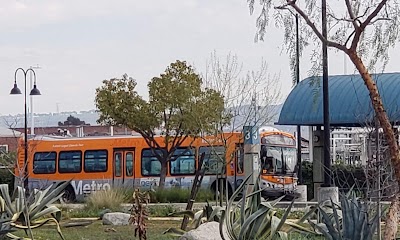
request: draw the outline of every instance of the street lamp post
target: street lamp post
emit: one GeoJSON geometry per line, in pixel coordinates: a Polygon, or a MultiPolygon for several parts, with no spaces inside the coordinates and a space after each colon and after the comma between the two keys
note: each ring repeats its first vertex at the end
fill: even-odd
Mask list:
{"type": "Polygon", "coordinates": [[[24,74],[24,128],[24,188],[28,191],[29,191],[28,186],[28,154],[28,143],[27,124],[27,74],[30,70],[33,74],[34,78],[34,84],[32,90],[30,91],[30,95],[32,96],[37,95],[41,95],[40,91],[37,89],[36,80],[36,76],[35,71],[31,68],[25,70],[21,68],[17,68],[15,72],[14,85],[10,93],[11,95],[20,94],[21,94],[21,90],[18,88],[17,83],[17,74],[20,69],[24,74]]]}
{"type": "MultiPolygon", "coordinates": [[[[35,134],[34,128],[34,119],[33,102],[33,97],[31,94],[30,99],[30,105],[29,112],[31,120],[30,125],[31,125],[30,127],[31,129],[30,134],[33,135],[35,134]]],[[[28,75],[30,75],[30,88],[33,88],[33,76],[32,72],[28,75]]],[[[38,64],[35,66],[30,66],[31,69],[39,69],[41,68],[38,64]]]]}

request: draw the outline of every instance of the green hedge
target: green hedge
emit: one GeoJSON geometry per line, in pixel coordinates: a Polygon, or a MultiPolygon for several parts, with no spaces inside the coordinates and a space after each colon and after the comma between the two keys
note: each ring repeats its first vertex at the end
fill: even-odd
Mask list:
{"type": "Polygon", "coordinates": [[[9,186],[9,191],[12,192],[14,188],[14,184],[15,178],[12,172],[8,169],[0,169],[0,184],[8,184],[9,186]]]}
{"type": "MultiPolygon", "coordinates": [[[[357,190],[362,194],[364,193],[366,185],[366,176],[364,171],[361,166],[356,166],[339,164],[337,165],[332,165],[332,178],[334,182],[334,185],[338,187],[339,191],[346,192],[353,186],[357,190]]],[[[302,173],[303,183],[301,184],[307,185],[307,190],[308,200],[312,199],[314,194],[313,179],[313,166],[312,162],[308,162],[304,161],[302,164],[302,173]]]]}
{"type": "MultiPolygon", "coordinates": [[[[171,187],[173,188],[167,188],[163,190],[157,190],[154,192],[150,192],[150,202],[155,203],[185,203],[187,202],[190,195],[191,190],[187,189],[179,188],[171,187]]],[[[200,189],[196,197],[196,202],[200,202],[211,201],[214,199],[214,195],[211,190],[205,189],[200,189]]]]}

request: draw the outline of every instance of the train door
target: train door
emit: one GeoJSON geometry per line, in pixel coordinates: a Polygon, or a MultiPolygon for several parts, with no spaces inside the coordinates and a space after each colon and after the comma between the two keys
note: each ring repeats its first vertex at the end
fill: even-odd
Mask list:
{"type": "Polygon", "coordinates": [[[135,161],[134,156],[134,149],[114,149],[113,162],[113,186],[133,187],[134,185],[134,165],[135,161]]]}

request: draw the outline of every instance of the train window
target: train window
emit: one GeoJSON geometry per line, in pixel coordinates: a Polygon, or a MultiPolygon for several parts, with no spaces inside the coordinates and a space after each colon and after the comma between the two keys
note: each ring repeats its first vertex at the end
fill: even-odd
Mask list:
{"type": "Polygon", "coordinates": [[[81,151],[63,151],[59,153],[58,166],[58,171],[61,173],[77,173],[81,172],[82,159],[82,155],[81,151]]]}
{"type": "Polygon", "coordinates": [[[176,149],[170,162],[170,171],[171,175],[181,175],[194,174],[195,172],[195,153],[194,149],[190,148],[179,148],[177,149],[176,149]]]}
{"type": "Polygon", "coordinates": [[[106,172],[108,167],[107,164],[107,151],[105,150],[87,150],[89,151],[85,151],[84,158],[84,171],[87,172],[106,172]]]}
{"type": "Polygon", "coordinates": [[[222,173],[222,171],[225,161],[225,148],[222,146],[209,146],[205,147],[200,147],[199,150],[199,159],[204,152],[203,168],[205,168],[205,174],[215,174],[222,173]]]}
{"type": "Polygon", "coordinates": [[[144,149],[142,150],[141,163],[141,172],[143,176],[156,176],[160,174],[161,168],[161,164],[158,159],[154,153],[154,152],[158,155],[162,155],[163,154],[162,149],[155,149],[153,153],[153,149],[144,149]]]}
{"type": "Polygon", "coordinates": [[[121,171],[122,165],[122,154],[119,152],[115,154],[114,159],[114,176],[119,177],[121,177],[122,173],[122,169],[121,171]]]}
{"type": "Polygon", "coordinates": [[[56,152],[37,152],[34,154],[33,169],[33,173],[38,174],[50,174],[55,173],[56,169],[56,159],[57,155],[56,152]]]}
{"type": "Polygon", "coordinates": [[[133,176],[133,154],[132,152],[128,152],[127,154],[126,152],[126,176],[133,176]]]}

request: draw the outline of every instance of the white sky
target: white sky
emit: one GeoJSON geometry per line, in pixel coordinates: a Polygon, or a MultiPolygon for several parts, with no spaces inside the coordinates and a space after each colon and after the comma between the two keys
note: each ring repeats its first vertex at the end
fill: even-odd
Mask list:
{"type": "MultiPolygon", "coordinates": [[[[287,55],[282,50],[282,33],[274,28],[269,29],[265,42],[254,43],[255,25],[256,16],[250,16],[246,0],[155,0],[151,1],[127,0],[110,1],[102,0],[63,0],[0,0],[0,76],[1,80],[0,101],[0,115],[23,113],[23,96],[10,96],[9,92],[13,85],[15,70],[19,67],[27,68],[38,64],[42,68],[37,70],[37,85],[43,95],[34,98],[34,112],[56,112],[58,102],[60,111],[81,110],[94,109],[95,88],[101,85],[102,80],[121,76],[126,73],[138,81],[138,91],[142,96],[147,96],[147,81],[163,72],[168,65],[178,59],[187,61],[195,66],[198,72],[204,72],[207,59],[214,50],[222,57],[230,52],[237,55],[244,65],[244,70],[257,70],[262,58],[266,59],[271,75],[280,73],[280,83],[282,87],[282,94],[286,97],[292,88],[287,55]]],[[[343,54],[336,55],[332,52],[330,60],[330,74],[344,74],[343,54]]],[[[306,78],[309,65],[306,54],[301,60],[301,78],[306,78]]],[[[387,68],[388,72],[396,71],[395,64],[400,58],[397,50],[391,57],[391,62],[387,68]]],[[[23,91],[23,76],[20,72],[17,79],[18,84],[23,91]]],[[[351,72],[351,66],[348,62],[347,72],[351,72]]]]}

